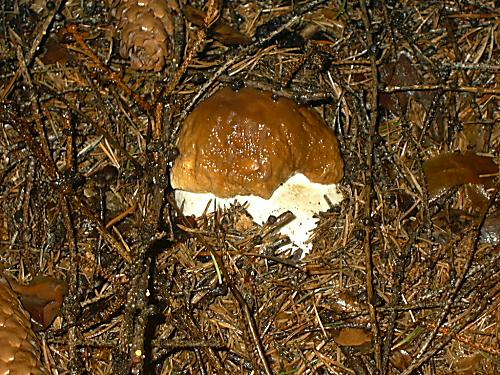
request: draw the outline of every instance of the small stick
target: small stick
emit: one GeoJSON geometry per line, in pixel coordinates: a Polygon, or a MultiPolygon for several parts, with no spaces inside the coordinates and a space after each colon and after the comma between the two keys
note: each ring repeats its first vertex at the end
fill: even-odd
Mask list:
{"type": "MultiPolygon", "coordinates": [[[[204,238],[198,233],[192,232],[194,237],[196,237],[210,252],[210,253],[217,263],[221,270],[224,278],[228,284],[231,291],[235,297],[240,307],[243,312],[245,323],[250,334],[253,342],[256,348],[265,371],[266,375],[272,375],[272,371],[267,358],[263,345],[259,336],[258,328],[253,315],[245,300],[239,291],[234,285],[220,256],[204,238]]],[[[172,205],[178,212],[186,227],[192,227],[182,214],[176,205],[172,205]]]]}
{"type": "MultiPolygon", "coordinates": [[[[66,189],[58,189],[57,184],[53,181],[62,181],[60,174],[55,165],[40,114],[40,108],[35,89],[28,71],[26,61],[22,53],[21,47],[18,47],[17,54],[20,67],[20,71],[30,91],[30,98],[34,115],[35,126],[39,135],[41,146],[35,142],[30,134],[28,129],[24,126],[21,136],[27,140],[28,147],[32,148],[32,152],[36,149],[35,154],[40,162],[45,165],[56,191],[58,191],[61,199],[63,214],[63,219],[68,237],[68,241],[70,252],[71,270],[76,271],[71,274],[69,284],[71,293],[75,297],[68,310],[68,319],[70,324],[76,322],[76,317],[78,305],[75,301],[78,301],[78,264],[77,259],[78,249],[75,229],[71,217],[71,207],[68,196],[64,193],[66,189]]],[[[81,367],[79,363],[79,357],[77,351],[77,336],[76,325],[69,330],[69,349],[72,367],[77,368],[81,367]]],[[[68,153],[72,154],[72,137],[67,146],[68,153]]],[[[71,126],[69,120],[65,122],[65,126],[71,126]]],[[[69,155],[68,160],[72,161],[69,155]]],[[[65,184],[68,185],[64,179],[65,184]]],[[[72,166],[72,163],[68,165],[72,166]]]]}
{"type": "Polygon", "coordinates": [[[86,43],[83,37],[78,30],[78,25],[72,24],[67,26],[67,31],[73,36],[87,56],[96,64],[98,68],[104,72],[110,80],[114,82],[123,92],[134,100],[138,104],[140,108],[146,112],[150,111],[152,109],[152,105],[147,102],[142,96],[136,93],[132,90],[127,85],[116,72],[112,71],[109,67],[103,64],[99,58],[93,51],[86,43]]]}
{"type": "MultiPolygon", "coordinates": [[[[367,152],[367,180],[368,185],[365,191],[365,218],[369,223],[370,221],[373,186],[372,175],[373,165],[374,137],[377,124],[378,102],[378,75],[375,51],[369,54],[372,74],[371,89],[371,110],[368,139],[367,152]]],[[[374,305],[375,298],[373,274],[373,250],[371,244],[372,237],[370,225],[365,225],[365,236],[364,245],[366,273],[366,284],[368,299],[368,306],[370,314],[371,328],[374,340],[374,350],[376,366],[379,371],[383,374],[382,354],[381,339],[380,337],[376,309],[374,305]]],[[[375,48],[371,26],[367,8],[365,0],[361,0],[360,4],[362,12],[362,18],[366,31],[368,48],[375,48]]]]}
{"type": "Polygon", "coordinates": [[[217,252],[213,250],[211,246],[203,240],[202,236],[198,236],[201,241],[205,242],[205,246],[209,249],[213,257],[215,258],[230,289],[237,301],[243,313],[247,327],[250,333],[253,342],[256,348],[265,371],[266,375],[272,375],[272,373],[263,345],[259,336],[259,332],[253,315],[247,303],[239,291],[234,285],[220,256],[217,252]]]}
{"type": "Polygon", "coordinates": [[[20,121],[13,120],[12,125],[26,143],[28,147],[42,165],[46,172],[52,180],[51,183],[54,189],[64,196],[71,196],[75,205],[81,210],[83,215],[87,217],[96,227],[98,231],[103,237],[110,247],[114,249],[127,263],[131,264],[132,260],[131,256],[123,247],[107,230],[101,223],[97,216],[92,211],[76,194],[73,188],[69,182],[59,176],[59,173],[54,164],[49,161],[45,156],[40,145],[35,141],[31,135],[27,125],[22,120],[20,121]],[[14,124],[20,125],[17,128],[14,124]]]}
{"type": "Polygon", "coordinates": [[[112,227],[114,225],[119,222],[124,218],[137,209],[137,203],[135,203],[123,212],[113,218],[108,222],[106,223],[105,228],[108,229],[112,227]]]}
{"type": "MultiPolygon", "coordinates": [[[[155,101],[156,102],[163,96],[169,97],[183,76],[192,60],[203,48],[206,40],[207,32],[205,29],[202,28],[197,31],[195,42],[191,45],[189,49],[186,57],[183,62],[181,66],[177,71],[167,86],[160,91],[155,101]]],[[[217,1],[211,0],[208,3],[208,10],[204,20],[205,25],[209,25],[215,21],[218,18],[219,12],[217,1]]]]}
{"type": "Polygon", "coordinates": [[[382,91],[386,93],[392,93],[406,91],[424,91],[437,90],[457,92],[462,92],[482,94],[491,94],[496,95],[500,94],[500,88],[490,87],[459,86],[456,87],[444,85],[434,85],[430,84],[428,85],[420,84],[422,85],[400,86],[389,86],[385,87],[382,91]]]}

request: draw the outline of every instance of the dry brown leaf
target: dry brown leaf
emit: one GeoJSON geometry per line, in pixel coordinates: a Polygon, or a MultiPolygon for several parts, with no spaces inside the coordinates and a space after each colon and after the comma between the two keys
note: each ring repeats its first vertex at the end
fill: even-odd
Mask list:
{"type": "Polygon", "coordinates": [[[333,338],[335,342],[339,345],[344,346],[359,346],[370,343],[372,339],[372,335],[370,331],[362,328],[342,328],[334,333],[334,337],[333,338]]]}
{"type": "Polygon", "coordinates": [[[60,42],[58,37],[54,36],[50,36],[47,40],[45,46],[46,50],[44,54],[40,58],[42,62],[46,65],[57,64],[55,63],[65,64],[68,59],[68,51],[64,45],[60,42]]]}
{"type": "Polygon", "coordinates": [[[488,185],[492,183],[494,177],[487,175],[498,174],[498,165],[494,163],[492,157],[481,156],[469,151],[463,154],[453,153],[445,153],[429,159],[423,163],[423,169],[427,182],[428,190],[431,196],[436,196],[451,187],[468,183],[488,185]],[[481,177],[486,175],[487,177],[481,177]]]}
{"type": "MultiPolygon", "coordinates": [[[[380,67],[380,81],[390,86],[410,86],[415,84],[418,82],[417,71],[413,66],[411,61],[406,55],[400,55],[398,61],[393,63],[386,63],[380,67]]],[[[380,104],[393,113],[397,114],[406,112],[406,109],[409,97],[409,92],[398,92],[393,94],[383,93],[380,94],[380,104]]]]}
{"type": "MultiPolygon", "coordinates": [[[[385,63],[380,68],[380,78],[381,82],[389,86],[399,86],[403,87],[412,86],[418,84],[420,80],[418,72],[410,58],[403,54],[401,54],[396,62],[385,63]]],[[[399,115],[406,112],[409,99],[412,95],[427,109],[431,104],[435,94],[431,91],[402,91],[393,93],[380,93],[379,98],[382,106],[393,113],[399,115]]]]}
{"type": "Polygon", "coordinates": [[[46,329],[52,322],[59,313],[61,307],[65,296],[68,292],[68,287],[66,282],[61,280],[50,277],[41,276],[34,278],[32,282],[28,285],[21,285],[11,282],[11,287],[18,295],[24,308],[30,313],[31,318],[41,326],[34,328],[46,329]]]}
{"type": "Polygon", "coordinates": [[[401,371],[405,370],[411,363],[412,358],[409,354],[403,351],[399,350],[392,353],[390,360],[392,365],[401,371]]]}
{"type": "Polygon", "coordinates": [[[477,374],[480,368],[481,362],[483,358],[480,353],[476,353],[469,356],[465,356],[458,359],[454,366],[453,366],[456,374],[468,375],[477,374]]]}

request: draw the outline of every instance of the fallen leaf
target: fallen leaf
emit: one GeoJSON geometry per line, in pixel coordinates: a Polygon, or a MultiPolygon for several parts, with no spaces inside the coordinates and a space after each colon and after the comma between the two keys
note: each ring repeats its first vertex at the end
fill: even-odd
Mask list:
{"type": "Polygon", "coordinates": [[[353,294],[347,291],[341,291],[336,297],[332,299],[332,306],[337,313],[352,313],[360,310],[365,308],[364,304],[358,300],[358,298],[353,294]]]}
{"type": "MultiPolygon", "coordinates": [[[[411,60],[406,55],[401,54],[396,62],[385,63],[379,68],[380,76],[380,81],[388,86],[398,86],[403,87],[416,85],[420,81],[418,72],[411,60]]],[[[427,110],[431,104],[434,97],[435,93],[431,91],[401,91],[393,93],[380,93],[379,97],[380,105],[395,114],[400,115],[406,112],[407,107],[410,96],[414,96],[427,110]]]]}
{"type": "MultiPolygon", "coordinates": [[[[397,62],[384,64],[379,68],[381,82],[389,86],[407,86],[414,85],[418,82],[417,77],[417,71],[413,66],[410,59],[404,55],[401,54],[397,62]]],[[[385,108],[393,113],[398,114],[406,112],[406,109],[409,98],[409,92],[398,92],[394,93],[380,93],[380,104],[385,108]]]]}
{"type": "Polygon", "coordinates": [[[410,355],[404,351],[399,350],[393,352],[390,358],[391,364],[395,367],[400,371],[404,371],[411,363],[412,359],[410,355]]]}
{"type": "Polygon", "coordinates": [[[38,330],[45,329],[48,327],[59,313],[61,307],[65,296],[68,292],[67,282],[50,277],[42,276],[34,278],[32,282],[28,285],[21,285],[11,282],[11,286],[18,296],[24,308],[29,312],[32,319],[39,324],[38,330]]]}
{"type": "Polygon", "coordinates": [[[372,337],[371,332],[365,329],[361,328],[343,328],[334,332],[333,340],[339,345],[342,346],[359,346],[371,343],[372,337]]]}
{"type": "Polygon", "coordinates": [[[491,157],[477,155],[473,152],[469,151],[463,154],[453,153],[445,153],[429,159],[423,163],[423,169],[427,182],[428,190],[431,196],[437,196],[452,187],[468,183],[489,185],[493,182],[494,176],[484,177],[481,176],[497,174],[499,172],[498,165],[494,163],[491,157]]]}
{"type": "Polygon", "coordinates": [[[40,58],[42,62],[46,65],[57,64],[55,63],[66,64],[68,57],[68,52],[65,46],[59,41],[58,37],[54,36],[50,36],[45,44],[45,52],[40,58]]]}
{"type": "Polygon", "coordinates": [[[481,363],[484,358],[478,352],[469,356],[464,356],[457,359],[453,366],[456,374],[470,375],[478,373],[481,367],[481,363]]]}

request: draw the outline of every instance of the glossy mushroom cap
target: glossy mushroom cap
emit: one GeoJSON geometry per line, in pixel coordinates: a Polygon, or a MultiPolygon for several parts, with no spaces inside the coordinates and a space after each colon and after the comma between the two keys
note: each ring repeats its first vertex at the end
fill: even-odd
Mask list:
{"type": "Polygon", "coordinates": [[[225,87],[203,102],[188,116],[179,135],[178,144],[180,156],[174,164],[171,177],[173,188],[199,193],[212,193],[219,198],[226,198],[238,195],[255,195],[268,199],[283,182],[296,173],[302,173],[313,182],[324,184],[331,184],[339,182],[343,176],[343,162],[340,154],[337,140],[333,132],[313,109],[299,105],[287,98],[273,99],[271,92],[260,91],[252,88],[245,88],[235,92],[225,87]]]}

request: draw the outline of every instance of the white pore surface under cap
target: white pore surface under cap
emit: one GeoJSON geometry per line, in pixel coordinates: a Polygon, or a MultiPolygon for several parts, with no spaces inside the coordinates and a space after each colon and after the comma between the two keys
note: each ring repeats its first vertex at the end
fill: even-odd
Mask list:
{"type": "Polygon", "coordinates": [[[237,196],[226,199],[219,198],[209,193],[194,193],[181,190],[175,190],[175,198],[179,207],[184,206],[183,211],[184,215],[191,215],[200,216],[204,211],[209,201],[215,201],[219,207],[225,207],[236,201],[242,204],[249,202],[247,210],[257,224],[264,224],[270,215],[278,216],[287,211],[291,211],[296,217],[293,221],[283,227],[280,232],[288,236],[293,243],[307,253],[311,249],[312,245],[306,242],[309,238],[311,230],[315,228],[317,219],[312,218],[315,213],[328,210],[329,206],[325,198],[325,194],[332,204],[339,204],[343,196],[338,192],[335,184],[325,185],[311,182],[307,177],[299,173],[294,175],[278,188],[268,200],[257,196],[237,196]]]}

